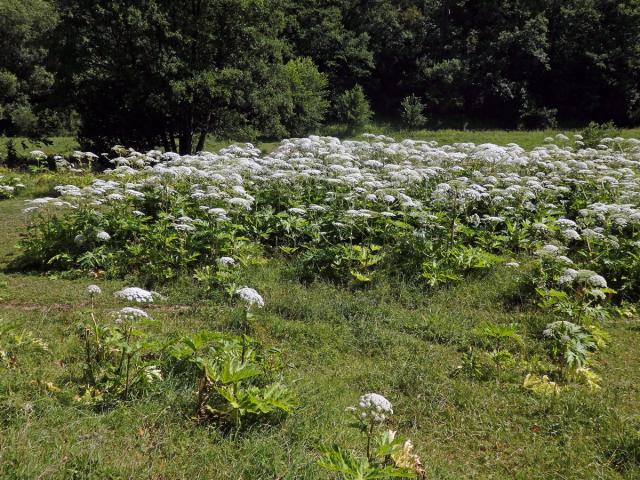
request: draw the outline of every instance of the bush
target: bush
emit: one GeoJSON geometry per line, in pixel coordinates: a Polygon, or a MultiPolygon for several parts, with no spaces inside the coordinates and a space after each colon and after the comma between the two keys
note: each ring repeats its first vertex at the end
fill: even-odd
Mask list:
{"type": "Polygon", "coordinates": [[[401,104],[401,116],[403,124],[408,128],[413,129],[423,128],[427,121],[425,114],[424,116],[425,105],[421,102],[420,98],[413,94],[404,98],[401,104]]]}
{"type": "Polygon", "coordinates": [[[15,146],[13,139],[9,139],[6,144],[6,156],[5,163],[8,168],[16,168],[19,163],[19,158],[15,146]]]}
{"type": "Polygon", "coordinates": [[[334,112],[337,120],[345,125],[348,131],[352,132],[357,129],[364,127],[372,119],[372,114],[369,102],[365,95],[361,85],[356,85],[355,87],[340,94],[337,98],[334,105],[334,112]]]}
{"type": "Polygon", "coordinates": [[[327,79],[326,75],[318,71],[317,67],[310,58],[295,58],[284,65],[283,70],[289,86],[291,98],[290,111],[284,116],[283,121],[290,135],[295,136],[302,136],[317,129],[322,123],[328,107],[328,103],[326,99],[327,79]]]}
{"type": "Polygon", "coordinates": [[[620,131],[612,121],[600,124],[596,122],[590,122],[588,126],[581,132],[583,138],[582,140],[586,147],[595,148],[600,144],[602,139],[606,137],[615,137],[620,135],[620,131]]]}
{"type": "Polygon", "coordinates": [[[518,125],[518,129],[557,129],[558,123],[556,118],[557,114],[557,109],[553,108],[539,107],[533,107],[529,108],[526,108],[520,111],[518,125]]]}

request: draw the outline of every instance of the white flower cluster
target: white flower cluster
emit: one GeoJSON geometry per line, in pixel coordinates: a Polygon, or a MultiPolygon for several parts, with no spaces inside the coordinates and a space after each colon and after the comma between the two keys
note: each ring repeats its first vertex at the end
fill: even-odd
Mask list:
{"type": "Polygon", "coordinates": [[[232,266],[236,264],[236,260],[231,257],[226,256],[222,256],[216,261],[221,265],[228,266],[232,266]]]}
{"type": "Polygon", "coordinates": [[[0,184],[0,194],[1,196],[10,197],[12,196],[15,190],[14,186],[0,184]]]}
{"type": "Polygon", "coordinates": [[[558,279],[558,284],[567,286],[576,284],[592,288],[607,288],[607,282],[605,278],[598,274],[590,270],[583,269],[579,270],[576,270],[572,268],[566,268],[558,279]]]}
{"type": "Polygon", "coordinates": [[[581,331],[581,327],[571,322],[567,321],[556,321],[547,325],[542,335],[546,338],[553,338],[567,342],[571,340],[571,334],[581,331]]]}
{"type": "Polygon", "coordinates": [[[123,320],[132,321],[140,319],[146,319],[150,318],[148,314],[143,310],[137,308],[131,307],[125,307],[121,309],[116,313],[118,320],[123,320]]]}
{"type": "Polygon", "coordinates": [[[52,197],[42,197],[24,201],[26,206],[23,212],[25,213],[34,212],[47,207],[52,207],[56,208],[65,207],[75,208],[75,205],[67,201],[52,197]]]}
{"type": "Polygon", "coordinates": [[[561,249],[557,246],[552,244],[548,244],[546,245],[545,245],[540,249],[535,252],[535,254],[542,257],[549,256],[554,256],[559,255],[561,249]]]}
{"type": "Polygon", "coordinates": [[[131,302],[142,303],[154,303],[154,297],[160,296],[155,292],[148,291],[137,287],[128,287],[114,293],[114,296],[131,302]]]}
{"type": "Polygon", "coordinates": [[[7,177],[3,175],[0,175],[0,199],[5,198],[11,198],[15,194],[17,190],[25,188],[25,184],[20,183],[20,179],[16,177],[7,177]]]}
{"type": "Polygon", "coordinates": [[[156,381],[161,381],[163,378],[162,373],[159,367],[154,365],[149,365],[144,368],[144,373],[145,379],[148,383],[152,383],[156,381]]]}
{"type": "Polygon", "coordinates": [[[103,292],[99,286],[93,284],[88,286],[87,285],[86,292],[88,295],[93,296],[99,295],[103,292]]]}
{"type": "Polygon", "coordinates": [[[105,231],[99,231],[98,233],[97,231],[96,238],[97,240],[105,242],[110,240],[111,238],[110,234],[105,231]]]}
{"type": "Polygon", "coordinates": [[[30,152],[30,154],[31,158],[37,161],[47,160],[47,154],[39,150],[35,150],[30,152]]]}
{"type": "Polygon", "coordinates": [[[605,278],[598,274],[592,273],[594,274],[589,275],[587,282],[589,285],[595,288],[607,288],[607,282],[605,278]]]}
{"type": "Polygon", "coordinates": [[[358,405],[348,408],[349,411],[354,412],[359,419],[364,422],[370,421],[378,423],[385,421],[387,417],[393,414],[393,410],[391,402],[381,395],[376,393],[368,393],[360,397],[358,405]]]}
{"type": "Polygon", "coordinates": [[[259,308],[264,307],[264,298],[254,289],[246,286],[236,290],[235,293],[246,305],[249,308],[255,306],[259,308]]]}

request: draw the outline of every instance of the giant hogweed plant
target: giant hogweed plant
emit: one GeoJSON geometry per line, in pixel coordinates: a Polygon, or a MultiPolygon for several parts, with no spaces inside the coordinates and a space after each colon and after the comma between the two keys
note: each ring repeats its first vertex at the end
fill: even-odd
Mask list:
{"type": "MultiPolygon", "coordinates": [[[[155,323],[144,310],[133,307],[125,307],[116,312],[114,319],[106,321],[98,318],[93,308],[95,296],[101,293],[99,286],[91,285],[87,290],[91,298],[91,308],[86,319],[78,325],[78,334],[82,345],[83,355],[83,384],[77,400],[84,403],[100,405],[106,405],[119,401],[125,401],[144,393],[163,379],[160,366],[160,358],[164,345],[156,340],[147,329],[155,323]]],[[[150,293],[136,288],[150,296],[130,297],[138,302],[150,302],[153,297],[150,293]]]]}
{"type": "Polygon", "coordinates": [[[268,381],[277,373],[270,352],[264,352],[260,345],[250,337],[251,322],[254,318],[253,309],[264,307],[264,301],[261,295],[251,287],[243,287],[236,290],[235,294],[244,305],[241,326],[241,336],[227,335],[209,331],[203,331],[184,337],[169,348],[169,355],[174,362],[174,371],[186,374],[187,378],[195,378],[197,384],[194,417],[201,421],[208,419],[226,427],[240,428],[244,425],[281,414],[290,414],[297,406],[297,400],[292,391],[279,381],[268,381]]]}
{"type": "Polygon", "coordinates": [[[557,320],[546,325],[541,336],[542,343],[551,361],[549,365],[525,362],[527,373],[522,387],[538,394],[549,396],[559,395],[562,390],[574,383],[586,385],[592,391],[600,390],[602,379],[593,369],[595,354],[606,348],[610,340],[609,336],[599,325],[581,325],[565,320],[557,320]]]}
{"type": "Polygon", "coordinates": [[[511,257],[530,253],[542,243],[556,243],[566,248],[577,269],[591,270],[604,276],[619,293],[617,299],[636,300],[640,285],[636,264],[640,227],[640,213],[636,207],[640,187],[636,157],[640,148],[636,140],[608,142],[599,150],[572,150],[568,145],[551,143],[527,152],[516,145],[506,146],[463,144],[441,147],[431,142],[403,141],[373,136],[370,142],[341,142],[336,139],[316,137],[283,141],[274,153],[264,156],[250,145],[192,156],[125,151],[105,180],[97,180],[83,189],[68,185],[57,188],[61,198],[39,199],[28,208],[68,208],[59,214],[70,217],[65,225],[44,215],[22,244],[34,267],[50,269],[103,269],[117,277],[133,272],[150,283],[193,273],[204,265],[213,265],[220,256],[238,257],[246,244],[272,255],[282,254],[301,261],[305,277],[320,276],[351,285],[366,285],[382,272],[400,276],[431,287],[459,280],[485,262],[488,268],[497,261],[489,255],[511,257]],[[470,250],[473,263],[455,258],[463,247],[470,250]],[[80,234],[87,240],[81,246],[70,242],[80,234]],[[102,231],[109,233],[110,240],[95,237],[102,231]]]}
{"type": "Polygon", "coordinates": [[[257,251],[252,252],[249,248],[239,251],[235,257],[225,256],[220,257],[212,265],[205,265],[194,270],[193,278],[201,285],[204,293],[210,295],[221,291],[225,296],[231,300],[245,282],[246,272],[246,268],[251,265],[258,265],[264,263],[265,259],[261,257],[257,251]]]}
{"type": "Polygon", "coordinates": [[[618,292],[608,286],[607,280],[601,275],[589,269],[577,268],[573,261],[563,254],[562,248],[552,244],[548,244],[537,251],[539,258],[529,280],[536,293],[536,305],[541,308],[549,310],[574,322],[589,325],[606,322],[615,310],[610,301],[618,292]]]}
{"type": "Polygon", "coordinates": [[[26,187],[21,181],[20,177],[11,174],[9,175],[0,174],[0,200],[13,198],[17,194],[26,187]]]}
{"type": "Polygon", "coordinates": [[[359,430],[364,440],[364,445],[361,453],[348,450],[336,444],[323,447],[322,456],[318,463],[321,467],[338,474],[345,480],[365,480],[399,478],[426,478],[424,467],[419,457],[415,452],[411,441],[402,439],[398,436],[396,431],[381,428],[383,424],[393,413],[392,404],[383,396],[376,393],[371,393],[361,396],[357,405],[346,409],[355,416],[355,422],[350,426],[359,430]]]}
{"type": "Polygon", "coordinates": [[[184,337],[169,349],[168,353],[174,363],[172,369],[175,374],[194,380],[196,390],[193,413],[194,417],[200,421],[209,420],[226,427],[240,428],[245,425],[273,415],[291,413],[297,405],[296,397],[286,386],[279,382],[265,382],[269,375],[270,361],[255,341],[246,335],[239,337],[208,331],[202,331],[184,337]]]}
{"type": "Polygon", "coordinates": [[[550,355],[557,363],[563,375],[571,374],[577,370],[586,366],[590,355],[598,348],[594,338],[589,332],[580,326],[567,321],[558,321],[548,324],[543,333],[550,355]]]}
{"type": "Polygon", "coordinates": [[[546,345],[551,357],[559,367],[560,379],[573,380],[586,385],[592,390],[599,390],[601,379],[590,367],[591,358],[594,353],[606,347],[608,335],[597,327],[585,328],[567,321],[556,321],[548,325],[543,333],[546,345]]]}

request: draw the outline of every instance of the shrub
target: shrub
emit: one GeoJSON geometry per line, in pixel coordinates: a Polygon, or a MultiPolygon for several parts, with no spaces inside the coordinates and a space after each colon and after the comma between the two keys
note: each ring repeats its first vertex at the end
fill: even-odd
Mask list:
{"type": "Polygon", "coordinates": [[[310,58],[295,58],[284,65],[283,70],[290,89],[290,110],[284,115],[283,122],[291,135],[302,136],[318,128],[322,123],[328,108],[328,103],[326,99],[327,79],[326,75],[318,71],[317,67],[310,58]]]}
{"type": "Polygon", "coordinates": [[[404,126],[411,129],[417,129],[421,128],[426,124],[427,120],[426,116],[424,115],[425,105],[421,102],[420,98],[413,94],[404,98],[401,104],[401,116],[404,126]]]}
{"type": "Polygon", "coordinates": [[[337,98],[334,105],[334,113],[338,121],[345,124],[349,132],[352,132],[359,128],[365,127],[372,117],[372,113],[369,102],[365,95],[361,85],[356,85],[355,87],[340,94],[337,98]]]}
{"type": "Polygon", "coordinates": [[[19,162],[19,158],[17,153],[13,139],[9,139],[6,144],[6,158],[5,163],[8,168],[13,168],[17,167],[19,162]]]}
{"type": "Polygon", "coordinates": [[[582,137],[582,141],[586,147],[594,148],[598,146],[603,138],[610,137],[615,137],[619,135],[620,131],[612,121],[605,123],[592,122],[581,132],[582,137]]]}
{"type": "Polygon", "coordinates": [[[520,111],[518,126],[519,129],[555,129],[559,126],[556,118],[557,114],[557,109],[553,108],[539,107],[526,107],[520,111]]]}

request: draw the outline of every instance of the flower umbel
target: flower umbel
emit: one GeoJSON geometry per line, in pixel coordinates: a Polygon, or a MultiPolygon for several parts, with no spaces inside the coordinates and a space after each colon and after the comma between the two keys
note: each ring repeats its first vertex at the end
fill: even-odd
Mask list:
{"type": "Polygon", "coordinates": [[[94,296],[99,295],[103,292],[99,286],[95,285],[91,285],[87,286],[86,291],[87,294],[93,297],[94,296]]]}
{"type": "Polygon", "coordinates": [[[252,308],[250,307],[256,306],[260,308],[264,307],[264,298],[254,289],[246,286],[236,290],[235,294],[246,304],[247,308],[252,308]]]}
{"type": "Polygon", "coordinates": [[[136,287],[128,287],[116,292],[115,291],[114,296],[130,301],[140,303],[154,303],[154,296],[158,296],[158,294],[154,292],[149,291],[136,287]]]}
{"type": "Polygon", "coordinates": [[[124,307],[117,312],[117,316],[119,320],[126,320],[131,321],[143,318],[146,319],[150,318],[148,314],[143,310],[137,308],[131,307],[124,307]]]}
{"type": "Polygon", "coordinates": [[[368,420],[378,423],[384,422],[388,416],[392,415],[393,411],[391,402],[381,395],[376,393],[368,393],[360,397],[358,405],[349,408],[348,410],[354,412],[359,419],[364,422],[368,420]]]}

